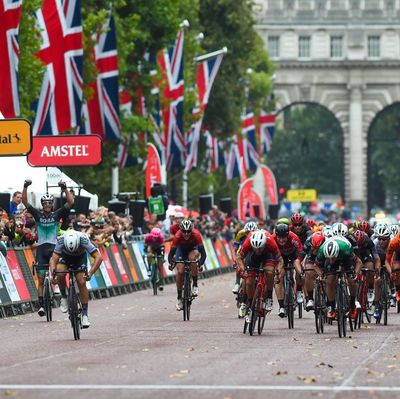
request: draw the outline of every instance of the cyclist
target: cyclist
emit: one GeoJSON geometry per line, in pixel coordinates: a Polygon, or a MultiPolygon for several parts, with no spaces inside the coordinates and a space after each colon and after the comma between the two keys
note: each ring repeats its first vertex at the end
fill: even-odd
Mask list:
{"type": "MultiPolygon", "coordinates": [[[[101,253],[95,245],[91,242],[86,234],[73,230],[68,230],[63,235],[59,236],[52,256],[50,260],[50,268],[53,278],[56,276],[55,271],[60,271],[65,272],[69,268],[74,269],[78,269],[86,265],[87,259],[86,251],[94,258],[93,264],[86,277],[83,270],[75,274],[78,285],[80,298],[82,306],[82,328],[90,328],[90,322],[88,316],[88,306],[89,294],[86,285],[86,281],[89,281],[92,276],[99,268],[103,260],[101,253]]],[[[68,310],[68,301],[67,301],[65,273],[57,274],[57,279],[60,289],[62,297],[60,305],[60,310],[65,314],[68,310]]]]}
{"type": "Polygon", "coordinates": [[[315,261],[315,265],[326,273],[326,288],[328,312],[328,318],[334,319],[336,317],[335,304],[335,300],[336,284],[337,282],[335,273],[341,264],[343,266],[346,273],[350,292],[350,317],[355,319],[357,315],[357,310],[355,304],[355,300],[357,289],[356,281],[350,276],[354,274],[354,269],[358,275],[362,266],[362,262],[354,253],[353,247],[347,239],[341,236],[334,236],[323,243],[320,247],[315,261]]]}
{"type": "MultiPolygon", "coordinates": [[[[61,181],[58,184],[63,192],[65,193],[67,202],[63,207],[53,211],[54,196],[47,194],[41,197],[42,210],[33,207],[28,201],[27,188],[32,184],[32,180],[28,179],[24,181],[22,193],[22,202],[34,219],[37,227],[38,245],[36,249],[36,256],[35,261],[38,266],[48,265],[56,243],[60,219],[67,220],[69,211],[73,206],[74,202],[73,194],[67,189],[65,182],[61,181]]],[[[44,269],[37,272],[38,278],[38,290],[39,308],[38,313],[42,318],[45,314],[43,306],[43,287],[45,275],[44,269]]]]}
{"type": "Polygon", "coordinates": [[[370,225],[367,221],[363,220],[361,221],[360,221],[358,225],[358,229],[364,232],[370,237],[371,237],[374,232],[370,225]]]}
{"type": "MultiPolygon", "coordinates": [[[[361,260],[365,268],[376,271],[378,276],[380,271],[381,265],[381,261],[376,248],[373,242],[369,236],[365,232],[361,230],[355,230],[353,234],[352,234],[356,241],[357,245],[354,252],[361,260]]],[[[369,308],[369,313],[373,314],[375,309],[374,308],[374,299],[375,281],[374,276],[370,272],[367,276],[367,297],[369,308]]]]}
{"type": "Polygon", "coordinates": [[[291,218],[291,220],[290,231],[294,232],[300,239],[300,240],[304,246],[305,241],[310,237],[312,233],[311,229],[305,222],[305,220],[303,216],[299,213],[294,213],[291,218]]]}
{"type": "MultiPolygon", "coordinates": [[[[240,230],[236,233],[235,238],[233,242],[233,246],[236,250],[236,253],[238,253],[240,249],[240,248],[247,236],[251,231],[257,230],[258,227],[256,223],[251,221],[252,222],[247,222],[244,226],[244,228],[240,230]]],[[[232,290],[233,293],[236,294],[239,292],[240,284],[240,274],[237,269],[236,274],[236,279],[234,288],[232,290]]]]}
{"type": "MultiPolygon", "coordinates": [[[[157,264],[159,280],[159,285],[158,289],[162,292],[164,288],[163,275],[163,269],[165,248],[164,244],[165,240],[160,228],[154,227],[145,237],[144,247],[144,251],[147,255],[147,263],[150,268],[154,256],[158,257],[157,264]]],[[[149,269],[149,274],[152,271],[149,269]]]]}
{"type": "Polygon", "coordinates": [[[176,261],[177,273],[176,278],[177,296],[176,309],[179,311],[183,309],[182,294],[184,270],[184,265],[183,261],[187,260],[194,261],[198,260],[198,264],[191,264],[191,271],[193,283],[192,295],[197,297],[199,292],[198,287],[198,269],[201,270],[206,258],[206,254],[202,237],[200,231],[194,228],[193,222],[187,219],[183,219],[179,226],[179,231],[174,236],[168,257],[169,269],[173,271],[174,265],[174,258],[176,261]],[[197,258],[200,252],[200,259],[197,258]]]}
{"type": "Polygon", "coordinates": [[[356,240],[349,231],[347,226],[343,223],[338,222],[340,223],[335,223],[332,227],[332,232],[333,236],[341,236],[345,238],[349,241],[353,248],[357,248],[357,244],[356,240]]]}
{"type": "MultiPolygon", "coordinates": [[[[278,224],[273,235],[272,236],[278,247],[282,256],[285,267],[291,262],[292,262],[296,272],[297,300],[298,303],[303,303],[303,298],[302,293],[299,289],[299,283],[301,280],[302,269],[301,271],[301,262],[300,258],[303,246],[297,235],[289,230],[289,226],[285,224],[278,224]]],[[[285,317],[284,300],[284,296],[283,277],[284,271],[283,267],[280,271],[279,280],[275,285],[275,289],[279,305],[279,311],[278,315],[281,317],[285,317]]]]}
{"type": "Polygon", "coordinates": [[[174,224],[171,225],[169,232],[171,236],[173,236],[178,232],[180,223],[181,223],[184,218],[184,214],[181,212],[176,212],[174,216],[174,224]]]}
{"type": "Polygon", "coordinates": [[[399,231],[399,225],[397,224],[393,224],[390,226],[391,238],[392,238],[396,236],[399,231]]]}
{"type": "MultiPolygon", "coordinates": [[[[383,224],[379,224],[374,227],[374,237],[375,235],[374,243],[375,247],[380,258],[381,264],[385,264],[386,255],[388,248],[391,236],[389,229],[383,224]]],[[[374,317],[375,319],[380,320],[382,311],[380,302],[381,298],[381,280],[379,274],[376,280],[375,289],[375,293],[374,304],[375,308],[374,317]]],[[[395,306],[395,302],[394,289],[390,299],[391,306],[395,306]]]]}
{"type": "Polygon", "coordinates": [[[254,294],[255,288],[255,282],[256,272],[262,264],[266,274],[266,282],[267,286],[266,299],[266,310],[271,311],[273,306],[272,297],[274,282],[274,273],[276,266],[279,270],[282,268],[283,262],[278,246],[270,234],[264,230],[255,230],[248,235],[242,245],[237,257],[237,265],[239,270],[246,275],[247,309],[247,321],[251,319],[250,309],[254,294]],[[245,263],[248,269],[245,272],[245,263]]]}
{"type": "Polygon", "coordinates": [[[333,237],[333,235],[332,226],[328,225],[327,225],[323,227],[322,232],[325,238],[328,239],[332,237],[333,237]]]}
{"type": "Polygon", "coordinates": [[[388,272],[392,276],[395,287],[395,299],[397,303],[400,302],[400,232],[398,232],[394,238],[390,242],[387,251],[385,261],[385,265],[388,272]]]}
{"type": "Polygon", "coordinates": [[[313,292],[314,288],[315,280],[318,274],[315,265],[315,260],[319,247],[324,243],[325,237],[322,232],[319,231],[312,234],[306,241],[303,247],[300,257],[302,263],[304,259],[305,286],[306,298],[306,311],[311,311],[314,307],[314,303],[313,292]]]}

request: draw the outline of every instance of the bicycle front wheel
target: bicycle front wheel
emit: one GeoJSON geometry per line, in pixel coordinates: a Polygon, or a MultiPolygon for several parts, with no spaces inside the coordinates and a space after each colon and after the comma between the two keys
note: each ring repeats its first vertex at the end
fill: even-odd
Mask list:
{"type": "Polygon", "coordinates": [[[290,329],[294,328],[294,301],[295,303],[294,294],[294,288],[292,283],[290,279],[287,279],[286,285],[285,288],[285,293],[284,302],[287,315],[288,323],[288,328],[290,329]]]}
{"type": "Polygon", "coordinates": [[[188,272],[185,272],[184,279],[184,285],[183,306],[183,320],[185,321],[189,321],[190,319],[191,296],[191,286],[190,277],[188,272]]]}
{"type": "Polygon", "coordinates": [[[52,307],[51,288],[50,281],[48,277],[46,277],[44,281],[44,286],[43,297],[44,307],[45,309],[47,322],[53,321],[52,320],[52,307]]]}
{"type": "Polygon", "coordinates": [[[69,317],[71,322],[71,326],[73,330],[74,337],[75,341],[80,339],[80,315],[79,313],[77,295],[75,289],[74,284],[72,283],[69,288],[68,295],[69,313],[69,317]]]}
{"type": "Polygon", "coordinates": [[[158,295],[157,285],[158,275],[158,269],[157,264],[153,264],[152,267],[152,281],[153,291],[153,295],[158,295]]]}
{"type": "Polygon", "coordinates": [[[251,305],[251,318],[249,328],[249,332],[251,336],[254,334],[255,326],[257,321],[259,310],[260,304],[260,300],[261,292],[260,287],[257,287],[256,292],[251,305]]]}

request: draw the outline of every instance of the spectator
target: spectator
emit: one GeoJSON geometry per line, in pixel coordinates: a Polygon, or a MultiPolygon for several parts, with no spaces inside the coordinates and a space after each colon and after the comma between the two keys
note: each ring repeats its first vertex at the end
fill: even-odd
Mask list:
{"type": "Polygon", "coordinates": [[[23,204],[22,203],[22,193],[21,191],[17,191],[12,195],[12,199],[10,203],[9,210],[9,214],[10,216],[14,215],[21,214],[25,208],[23,204]]]}

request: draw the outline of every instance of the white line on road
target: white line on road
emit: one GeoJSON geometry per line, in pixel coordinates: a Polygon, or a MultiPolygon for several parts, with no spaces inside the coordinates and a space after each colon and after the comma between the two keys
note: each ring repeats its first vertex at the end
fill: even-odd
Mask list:
{"type": "Polygon", "coordinates": [[[122,390],[141,391],[164,390],[169,390],[173,391],[182,390],[227,391],[227,390],[260,391],[272,391],[276,390],[283,391],[351,391],[376,392],[400,392],[400,386],[340,386],[316,385],[312,386],[290,385],[104,385],[86,384],[82,385],[46,384],[0,384],[0,389],[19,390],[97,390],[122,390]]]}

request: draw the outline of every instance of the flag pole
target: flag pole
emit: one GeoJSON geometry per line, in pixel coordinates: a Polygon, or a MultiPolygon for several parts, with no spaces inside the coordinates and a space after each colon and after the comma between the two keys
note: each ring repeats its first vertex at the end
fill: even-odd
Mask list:
{"type": "Polygon", "coordinates": [[[118,165],[112,167],[112,182],[111,186],[112,190],[112,197],[116,197],[116,196],[119,192],[119,167],[118,165]]]}
{"type": "Polygon", "coordinates": [[[208,60],[222,54],[226,54],[228,51],[227,47],[223,47],[222,49],[214,51],[215,52],[208,53],[200,56],[194,57],[194,61],[196,62],[200,62],[208,60]]]}

